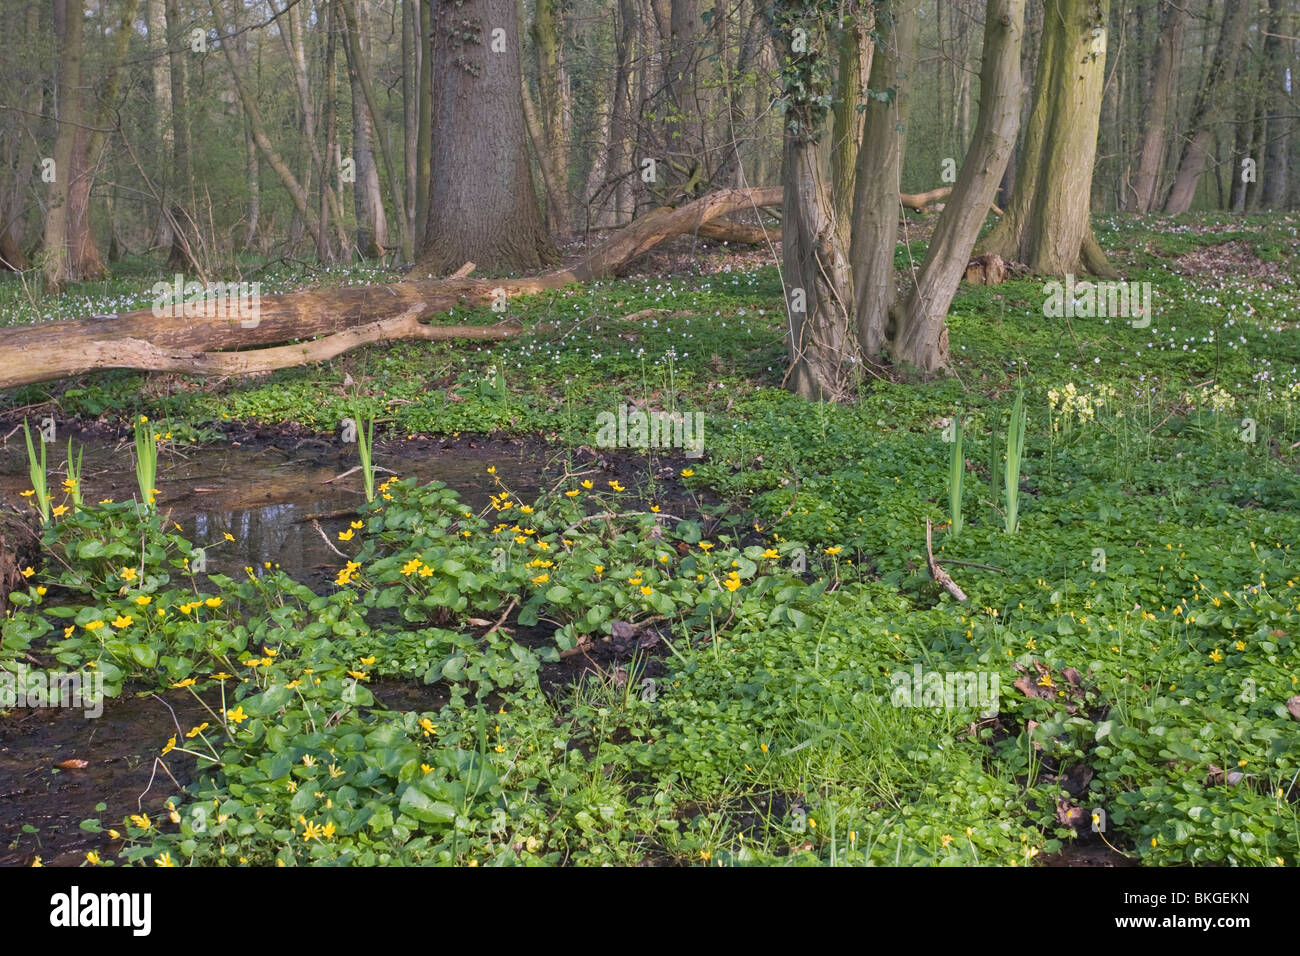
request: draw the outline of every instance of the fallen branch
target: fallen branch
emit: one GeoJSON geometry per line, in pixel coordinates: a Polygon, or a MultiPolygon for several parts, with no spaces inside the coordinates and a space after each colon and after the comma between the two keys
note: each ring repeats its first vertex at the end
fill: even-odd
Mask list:
{"type": "Polygon", "coordinates": [[[926,523],[926,541],[928,565],[931,577],[954,597],[959,602],[967,601],[967,596],[945,571],[939,565],[934,556],[932,548],[932,530],[931,521],[927,516],[926,523]]]}
{"type": "Polygon", "coordinates": [[[205,314],[217,310],[201,307],[202,315],[186,315],[182,303],[157,316],[151,308],[113,316],[44,323],[8,329],[0,356],[0,389],[111,368],[126,368],[194,374],[249,374],[327,360],[363,345],[392,340],[503,340],[523,333],[514,322],[490,326],[427,325],[420,320],[452,309],[487,305],[498,298],[533,294],[610,276],[665,239],[693,233],[719,216],[781,202],[780,187],[720,190],[683,206],[658,208],[619,230],[574,265],[525,279],[469,279],[470,262],[446,279],[408,277],[393,285],[308,290],[258,298],[255,314],[205,314]]]}

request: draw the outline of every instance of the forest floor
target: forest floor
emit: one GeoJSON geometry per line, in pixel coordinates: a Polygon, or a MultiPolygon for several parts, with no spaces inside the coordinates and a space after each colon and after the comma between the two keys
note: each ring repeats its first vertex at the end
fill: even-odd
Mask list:
{"type": "MultiPolygon", "coordinates": [[[[682,240],[638,263],[630,276],[510,302],[513,317],[551,330],[499,344],[405,343],[356,351],[324,365],[228,381],[114,371],[0,395],[0,499],[31,513],[21,421],[55,420],[48,479],[56,509],[0,631],[0,664],[99,673],[112,694],[102,718],[16,707],[0,718],[0,862],[314,863],[605,864],[1300,864],[1300,564],[1294,551],[1300,524],[1300,219],[1293,217],[1098,218],[1097,235],[1129,282],[1151,283],[1154,320],[1045,315],[1042,279],[960,289],[949,319],[955,375],[932,383],[868,380],[856,405],[809,404],[782,391],[784,311],[770,250],[728,251],[682,240]],[[633,448],[599,430],[621,410],[702,414],[702,447],[633,448]],[[143,416],[160,439],[157,509],[140,517],[130,436],[143,416]],[[375,421],[376,490],[368,503],[359,472],[322,486],[359,462],[342,423],[375,421]],[[67,438],[86,447],[79,510],[63,485],[67,438]],[[969,597],[958,604],[927,573],[926,518],[938,561],[969,597]],[[1021,461],[1005,452],[1020,390],[1028,417],[1021,461]],[[195,547],[213,551],[212,568],[192,571],[195,547]],[[1019,527],[1007,531],[1009,496],[1017,500],[1019,527]]],[[[17,281],[0,282],[0,324],[121,311],[146,304],[155,275],[140,261],[52,301],[31,300],[17,281]]],[[[261,276],[267,294],[312,281],[371,282],[396,278],[373,269],[305,276],[282,267],[261,276]]],[[[901,270],[924,255],[923,226],[896,261],[901,270]]]]}

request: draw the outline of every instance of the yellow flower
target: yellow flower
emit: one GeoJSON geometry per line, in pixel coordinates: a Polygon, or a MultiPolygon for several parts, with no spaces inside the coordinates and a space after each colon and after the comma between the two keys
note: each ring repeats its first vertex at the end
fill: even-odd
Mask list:
{"type": "Polygon", "coordinates": [[[34,569],[30,566],[26,566],[21,572],[22,576],[26,579],[30,579],[35,573],[34,569]]]}
{"type": "Polygon", "coordinates": [[[707,553],[710,550],[714,548],[714,545],[706,541],[699,542],[699,548],[707,553]]]}
{"type": "Polygon", "coordinates": [[[176,735],[173,734],[161,752],[162,757],[166,755],[174,749],[176,745],[176,735]]]}
{"type": "Polygon", "coordinates": [[[92,850],[86,853],[85,859],[90,865],[95,866],[100,863],[100,858],[98,853],[92,850]]]}
{"type": "Polygon", "coordinates": [[[29,489],[19,493],[23,498],[32,497],[35,493],[34,489],[29,489]]]}
{"type": "Polygon", "coordinates": [[[762,557],[769,559],[774,559],[779,557],[779,553],[776,549],[768,548],[763,551],[762,557]]]}
{"type": "Polygon", "coordinates": [[[180,689],[194,685],[197,681],[193,678],[188,678],[188,677],[171,685],[174,688],[180,689]]]}
{"type": "Polygon", "coordinates": [[[490,466],[486,469],[488,474],[493,475],[497,472],[495,466],[490,466]]]}
{"type": "Polygon", "coordinates": [[[192,728],[184,735],[188,738],[192,738],[198,735],[208,728],[209,724],[205,721],[199,725],[192,728]]]}
{"type": "Polygon", "coordinates": [[[582,489],[591,490],[594,486],[592,481],[588,479],[581,482],[582,489]]]}
{"type": "Polygon", "coordinates": [[[222,605],[222,598],[218,597],[207,598],[203,603],[208,607],[214,609],[222,605]]]}
{"type": "Polygon", "coordinates": [[[494,749],[496,753],[500,754],[505,752],[504,746],[500,744],[497,744],[494,749]]]}
{"type": "Polygon", "coordinates": [[[610,488],[617,492],[622,492],[626,489],[616,480],[612,480],[607,482],[610,488]]]}
{"type": "Polygon", "coordinates": [[[336,825],[331,821],[325,824],[321,829],[321,835],[327,839],[332,839],[336,831],[336,825]]]}
{"type": "Polygon", "coordinates": [[[346,542],[351,540],[355,534],[354,530],[349,528],[348,530],[338,532],[338,540],[346,542]]]}
{"type": "Polygon", "coordinates": [[[85,629],[92,632],[106,626],[103,620],[93,620],[84,625],[85,629]]]}
{"type": "Polygon", "coordinates": [[[653,593],[653,589],[649,586],[643,586],[639,589],[643,595],[648,596],[653,593]]]}
{"type": "Polygon", "coordinates": [[[57,517],[61,516],[69,510],[66,505],[59,505],[52,509],[52,514],[57,517]]]}
{"type": "Polygon", "coordinates": [[[176,866],[171,857],[169,852],[164,852],[154,860],[156,866],[168,868],[176,866]]]}
{"type": "Polygon", "coordinates": [[[768,745],[765,743],[761,743],[760,748],[763,753],[768,753],[769,749],[768,745]]]}
{"type": "Polygon", "coordinates": [[[247,714],[243,711],[242,706],[243,705],[224,711],[227,720],[237,725],[241,722],[247,719],[247,714]]]}
{"type": "Polygon", "coordinates": [[[1216,648],[1216,649],[1211,652],[1209,656],[1215,663],[1222,661],[1224,657],[1220,650],[1216,648]]]}
{"type": "Polygon", "coordinates": [[[434,768],[426,763],[421,763],[420,768],[422,773],[426,774],[432,772],[434,768]]]}
{"type": "Polygon", "coordinates": [[[359,681],[368,680],[368,673],[362,671],[348,670],[347,672],[350,676],[359,681]]]}
{"type": "Polygon", "coordinates": [[[361,530],[364,526],[364,522],[360,521],[354,521],[350,523],[349,527],[355,530],[361,530]]]}
{"type": "Polygon", "coordinates": [[[741,583],[738,579],[728,578],[723,583],[726,588],[732,593],[740,587],[741,583]]]}
{"type": "Polygon", "coordinates": [[[47,588],[44,586],[39,586],[35,589],[38,596],[44,596],[47,592],[47,588]]]}
{"type": "Polygon", "coordinates": [[[1236,650],[1240,651],[1244,651],[1246,648],[1246,644],[1243,640],[1238,640],[1235,645],[1236,650]]]}
{"type": "Polygon", "coordinates": [[[840,554],[842,550],[841,546],[836,545],[825,549],[825,553],[833,556],[840,554]]]}
{"type": "Polygon", "coordinates": [[[125,581],[131,582],[135,580],[137,576],[137,573],[134,567],[129,567],[125,568],[121,568],[120,575],[125,581]]]}
{"type": "Polygon", "coordinates": [[[140,606],[146,606],[152,601],[152,597],[148,595],[140,595],[135,599],[135,603],[140,606]]]}
{"type": "Polygon", "coordinates": [[[402,566],[400,573],[404,576],[409,576],[417,571],[421,565],[421,561],[419,557],[414,557],[402,566]]]}
{"type": "Polygon", "coordinates": [[[580,491],[576,489],[565,491],[565,496],[573,498],[579,495],[580,491]]]}
{"type": "Polygon", "coordinates": [[[531,579],[533,583],[538,585],[549,582],[549,574],[543,573],[531,579]]]}
{"type": "Polygon", "coordinates": [[[597,576],[601,576],[605,570],[604,565],[596,564],[593,569],[597,576]]]}
{"type": "Polygon", "coordinates": [[[313,839],[319,839],[322,834],[322,829],[313,821],[306,825],[302,838],[305,843],[313,839]]]}
{"type": "Polygon", "coordinates": [[[692,477],[694,474],[693,469],[688,468],[681,470],[681,477],[692,477]]]}
{"type": "Polygon", "coordinates": [[[150,829],[152,825],[150,820],[147,814],[136,814],[129,817],[130,822],[139,829],[146,830],[150,829]]]}
{"type": "Polygon", "coordinates": [[[37,855],[33,860],[31,867],[42,867],[43,865],[41,856],[37,855]]]}

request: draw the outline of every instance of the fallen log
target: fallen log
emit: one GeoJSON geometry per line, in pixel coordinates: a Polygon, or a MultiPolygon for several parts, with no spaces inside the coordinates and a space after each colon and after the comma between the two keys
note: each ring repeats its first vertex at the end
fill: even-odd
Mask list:
{"type": "Polygon", "coordinates": [[[476,326],[428,325],[419,320],[454,308],[481,306],[497,298],[541,292],[612,275],[663,240],[692,232],[720,216],[781,202],[780,187],[722,190],[683,206],[657,209],[629,224],[573,265],[532,277],[501,280],[474,279],[464,276],[439,279],[411,277],[392,285],[308,290],[259,298],[255,321],[244,316],[154,314],[152,308],[111,316],[45,323],[6,329],[0,356],[0,389],[109,368],[188,372],[194,374],[243,374],[326,360],[363,344],[398,339],[503,339],[522,333],[517,325],[476,326]]]}
{"type": "MultiPolygon", "coordinates": [[[[256,316],[211,314],[185,315],[183,304],[156,316],[153,309],[6,329],[0,352],[0,390],[110,368],[204,374],[251,374],[327,360],[363,345],[392,340],[501,340],[522,334],[523,328],[513,322],[484,326],[426,324],[423,319],[461,307],[478,307],[503,297],[543,292],[612,275],[664,240],[689,233],[734,242],[760,243],[779,239],[778,232],[722,219],[732,213],[781,204],[781,187],[719,190],[683,206],[658,208],[619,230],[575,264],[532,277],[490,280],[469,278],[470,263],[446,279],[418,278],[413,274],[391,285],[307,290],[258,298],[256,316]]],[[[899,197],[907,208],[921,208],[952,192],[945,187],[930,192],[899,197]]]]}

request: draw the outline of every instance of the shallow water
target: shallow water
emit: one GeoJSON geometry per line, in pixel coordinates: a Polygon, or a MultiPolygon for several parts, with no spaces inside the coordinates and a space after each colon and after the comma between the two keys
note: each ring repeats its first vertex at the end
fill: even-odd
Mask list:
{"type": "MultiPolygon", "coordinates": [[[[157,479],[159,509],[172,516],[195,546],[204,548],[209,572],[235,575],[244,567],[275,563],[297,580],[317,588],[332,578],[341,561],[313,525],[313,518],[331,539],[353,519],[351,511],[366,500],[360,471],[338,478],[359,463],[354,446],[341,447],[323,440],[307,440],[296,447],[218,445],[164,452],[160,457],[157,479]]],[[[529,496],[539,492],[546,464],[540,446],[495,441],[448,444],[434,441],[376,443],[374,458],[380,482],[391,473],[425,482],[442,481],[460,494],[468,506],[477,511],[485,507],[494,485],[485,468],[496,466],[496,475],[518,494],[529,496]]],[[[83,461],[83,498],[90,503],[103,499],[128,500],[138,496],[131,443],[95,442],[85,446],[83,461]]],[[[0,449],[0,500],[15,507],[30,507],[20,493],[30,487],[25,447],[20,437],[0,449]]],[[[58,489],[65,473],[66,443],[48,445],[49,488],[58,489]]],[[[62,492],[54,492],[55,505],[62,502],[62,492]]]]}
{"type": "MultiPolygon", "coordinates": [[[[135,697],[128,686],[122,698],[105,700],[103,715],[89,720],[78,708],[16,708],[0,719],[0,865],[28,865],[37,854],[48,864],[80,865],[87,850],[107,848],[109,838],[79,829],[82,819],[101,818],[107,826],[117,826],[123,814],[141,811],[156,817],[175,786],[153,762],[170,733],[210,718],[196,699],[185,691],[135,697]],[[55,765],[70,759],[87,761],[85,769],[61,769],[55,765]]],[[[354,445],[346,449],[322,440],[307,440],[292,447],[223,445],[164,452],[159,461],[158,504],[206,554],[208,571],[233,575],[247,565],[277,564],[296,579],[320,590],[328,587],[342,561],[323,540],[345,528],[365,496],[360,472],[337,478],[358,463],[354,445]]],[[[376,444],[375,464],[401,476],[447,483],[476,511],[486,506],[495,486],[485,469],[491,464],[508,487],[527,498],[541,490],[547,463],[539,443],[418,441],[376,444]]],[[[85,501],[128,500],[137,494],[131,443],[90,442],[84,447],[82,484],[85,501]]],[[[19,508],[30,507],[20,492],[30,487],[24,442],[12,438],[0,450],[0,502],[19,508]]],[[[436,709],[446,689],[387,681],[373,688],[380,703],[395,709],[436,709]]],[[[59,488],[65,471],[66,444],[47,446],[50,488],[59,488]]]]}

